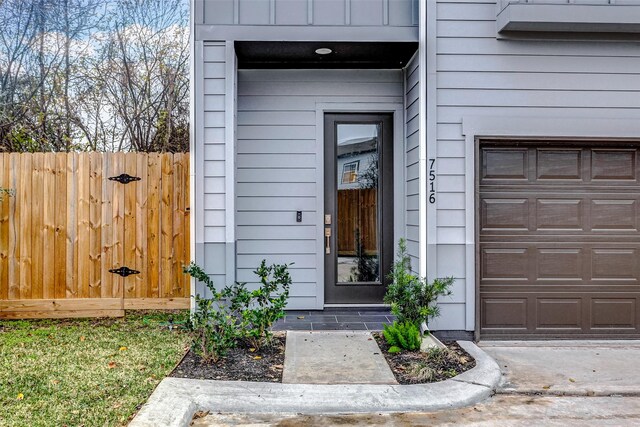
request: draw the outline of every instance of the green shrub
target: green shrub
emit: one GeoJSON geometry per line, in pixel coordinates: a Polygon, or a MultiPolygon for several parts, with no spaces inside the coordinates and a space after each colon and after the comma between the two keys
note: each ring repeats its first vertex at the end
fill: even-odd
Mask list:
{"type": "Polygon", "coordinates": [[[398,347],[402,349],[413,351],[420,349],[421,340],[419,328],[413,322],[396,322],[391,325],[383,325],[383,335],[387,343],[392,347],[398,347]]]}
{"type": "Polygon", "coordinates": [[[239,340],[246,340],[252,347],[259,348],[272,342],[272,334],[270,330],[274,322],[283,317],[289,294],[289,289],[292,282],[287,265],[274,264],[268,267],[264,259],[254,273],[259,277],[260,285],[256,290],[248,290],[245,283],[236,283],[217,291],[213,282],[203,269],[193,262],[183,270],[197,281],[204,283],[211,293],[211,297],[205,298],[195,295],[196,306],[188,325],[192,340],[192,350],[204,360],[216,362],[227,354],[228,350],[236,346],[239,340]]]}
{"type": "Polygon", "coordinates": [[[238,293],[232,305],[240,311],[243,329],[242,334],[252,347],[258,349],[267,344],[271,343],[272,337],[271,328],[274,323],[285,315],[284,310],[287,304],[290,286],[292,282],[288,269],[288,265],[276,265],[267,266],[265,259],[254,273],[260,278],[260,288],[248,292],[241,283],[242,291],[238,293]]]}
{"type": "Polygon", "coordinates": [[[400,238],[397,259],[394,263],[389,277],[392,282],[388,287],[385,297],[384,302],[390,305],[392,313],[396,316],[399,322],[410,322],[418,325],[439,315],[439,308],[436,304],[437,297],[451,295],[450,288],[454,281],[453,277],[435,279],[432,283],[412,273],[410,263],[410,258],[407,253],[405,240],[400,238]]]}
{"type": "Polygon", "coordinates": [[[212,294],[210,298],[203,298],[199,295],[195,295],[195,309],[187,325],[192,341],[192,350],[206,362],[216,362],[227,354],[228,350],[235,346],[239,337],[239,320],[232,312],[225,301],[230,294],[230,288],[226,288],[220,291],[216,290],[212,280],[203,269],[193,262],[183,270],[192,277],[205,284],[212,294]]]}

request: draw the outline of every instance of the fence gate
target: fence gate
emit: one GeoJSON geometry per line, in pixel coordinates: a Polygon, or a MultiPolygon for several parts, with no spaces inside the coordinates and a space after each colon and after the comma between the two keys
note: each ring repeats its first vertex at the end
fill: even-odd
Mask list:
{"type": "Polygon", "coordinates": [[[95,316],[122,316],[125,309],[187,308],[189,304],[189,281],[181,267],[189,262],[189,153],[0,153],[0,188],[14,189],[14,194],[0,202],[0,318],[74,317],[95,316]]]}

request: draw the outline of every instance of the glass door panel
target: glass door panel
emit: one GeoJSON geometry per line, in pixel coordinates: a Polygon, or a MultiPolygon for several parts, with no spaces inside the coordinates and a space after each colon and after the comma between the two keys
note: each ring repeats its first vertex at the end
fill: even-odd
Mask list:
{"type": "Polygon", "coordinates": [[[337,176],[336,182],[337,212],[336,216],[337,226],[336,234],[337,244],[337,283],[344,283],[380,283],[379,242],[378,188],[379,144],[380,124],[338,124],[336,128],[336,145],[337,176]]]}

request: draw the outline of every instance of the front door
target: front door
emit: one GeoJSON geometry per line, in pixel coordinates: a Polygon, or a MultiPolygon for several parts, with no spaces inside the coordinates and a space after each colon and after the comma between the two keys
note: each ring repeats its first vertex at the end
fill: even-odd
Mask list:
{"type": "Polygon", "coordinates": [[[325,302],[329,304],[381,304],[386,290],[387,278],[393,258],[393,141],[392,116],[388,114],[345,114],[325,114],[325,171],[324,182],[325,210],[324,225],[325,247],[325,302]]]}

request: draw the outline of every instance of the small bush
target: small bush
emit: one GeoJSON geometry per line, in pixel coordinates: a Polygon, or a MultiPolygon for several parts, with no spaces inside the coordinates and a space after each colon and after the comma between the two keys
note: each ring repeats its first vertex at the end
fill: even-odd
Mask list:
{"type": "Polygon", "coordinates": [[[405,240],[400,238],[397,259],[389,276],[392,282],[388,287],[384,302],[390,305],[392,313],[397,316],[399,322],[411,322],[418,325],[439,315],[439,308],[436,303],[437,297],[451,295],[450,288],[454,281],[453,277],[436,279],[432,283],[412,273],[410,265],[410,258],[407,253],[405,240]]]}
{"type": "Polygon", "coordinates": [[[274,323],[285,315],[284,310],[287,304],[290,286],[292,282],[287,265],[276,265],[267,266],[265,259],[254,273],[260,278],[260,287],[253,291],[246,291],[243,284],[243,291],[237,300],[242,320],[243,329],[242,334],[252,347],[258,349],[265,345],[270,344],[273,336],[270,329],[274,323]]]}
{"type": "Polygon", "coordinates": [[[212,294],[211,298],[202,298],[199,294],[195,296],[196,308],[187,324],[192,340],[192,350],[206,362],[216,362],[227,354],[228,350],[235,346],[239,337],[239,320],[232,312],[226,302],[226,298],[230,295],[231,288],[226,288],[221,291],[217,291],[211,279],[202,268],[192,262],[184,271],[192,277],[205,284],[212,294]]]}
{"type": "Polygon", "coordinates": [[[387,343],[391,346],[399,347],[399,348],[412,351],[418,350],[420,348],[421,340],[419,328],[412,322],[396,322],[391,325],[383,325],[383,334],[387,343]]]}
{"type": "Polygon", "coordinates": [[[289,289],[292,282],[287,265],[274,264],[268,267],[264,259],[255,273],[259,278],[261,287],[252,291],[248,290],[245,283],[236,283],[218,291],[211,279],[201,267],[192,263],[184,269],[185,273],[205,284],[211,293],[211,297],[207,298],[195,295],[196,307],[188,324],[192,339],[192,350],[205,361],[216,362],[225,356],[229,350],[237,345],[239,340],[246,340],[251,347],[259,348],[272,342],[272,334],[270,330],[274,322],[283,317],[289,294],[289,289]]]}

